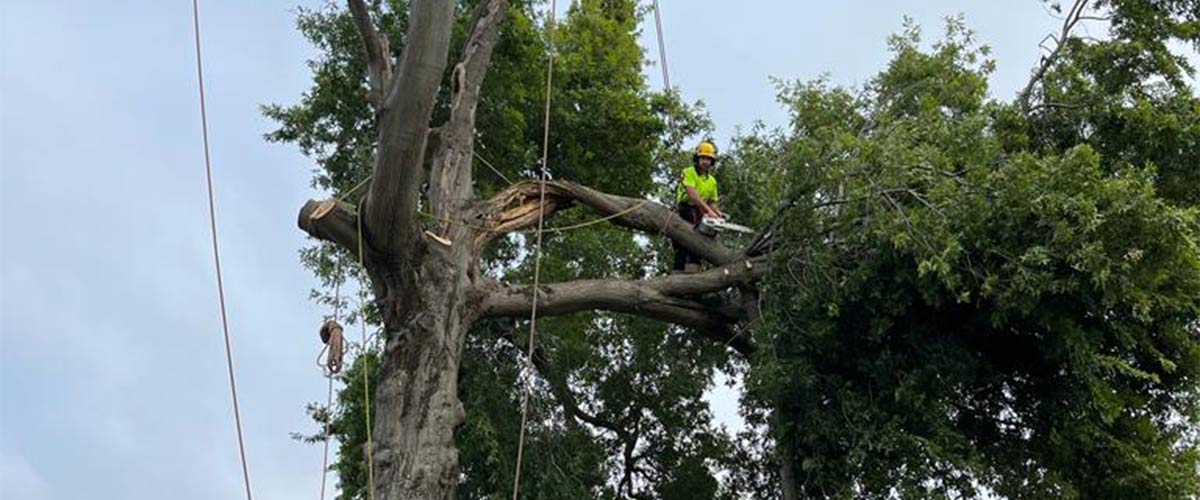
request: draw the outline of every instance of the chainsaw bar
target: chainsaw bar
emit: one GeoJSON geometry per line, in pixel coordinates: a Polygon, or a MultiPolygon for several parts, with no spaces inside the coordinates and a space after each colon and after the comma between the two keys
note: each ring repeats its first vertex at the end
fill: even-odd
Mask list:
{"type": "Polygon", "coordinates": [[[705,225],[717,231],[732,231],[750,234],[756,233],[755,231],[748,227],[726,221],[725,219],[709,217],[703,217],[700,224],[705,225]]]}

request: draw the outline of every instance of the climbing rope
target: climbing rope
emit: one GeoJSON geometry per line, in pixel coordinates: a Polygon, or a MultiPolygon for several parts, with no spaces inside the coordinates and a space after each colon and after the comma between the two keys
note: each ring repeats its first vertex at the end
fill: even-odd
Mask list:
{"type": "Polygon", "coordinates": [[[660,8],[658,0],[654,0],[653,5],[655,17],[656,29],[664,87],[664,92],[669,92],[671,88],[669,77],[669,72],[668,67],[666,50],[663,35],[661,20],[660,8]]]}
{"type": "Polygon", "coordinates": [[[247,500],[252,500],[251,489],[241,423],[227,314],[219,252],[211,162],[206,111],[206,104],[202,66],[200,29],[199,23],[198,0],[193,0],[193,18],[195,41],[196,65],[198,81],[202,131],[210,226],[218,290],[221,320],[222,324],[225,350],[239,452],[247,500]]]}
{"type": "MultiPolygon", "coordinates": [[[[650,203],[652,200],[644,199],[637,203],[617,212],[604,216],[578,223],[560,226],[544,227],[539,231],[543,232],[559,233],[580,229],[612,220],[628,214],[650,203]]],[[[495,229],[473,224],[467,222],[439,216],[423,211],[417,211],[416,215],[448,224],[455,225],[485,232],[495,232],[495,229]]],[[[338,201],[344,201],[356,190],[370,181],[373,175],[369,176],[349,191],[335,198],[338,201]]],[[[536,234],[540,229],[527,229],[529,230],[511,231],[517,233],[536,234]]],[[[546,180],[543,180],[541,188],[544,192],[546,180]]],[[[540,202],[544,204],[544,193],[543,191],[540,202]]],[[[669,211],[668,215],[675,215],[669,211]]]]}
{"type": "Polygon", "coordinates": [[[494,173],[507,183],[509,186],[513,185],[512,181],[495,167],[485,158],[477,153],[473,151],[474,156],[482,162],[494,173]]]}
{"type": "MultiPolygon", "coordinates": [[[[551,0],[548,18],[547,32],[548,42],[548,57],[546,78],[543,132],[543,142],[541,166],[539,208],[545,205],[546,184],[548,176],[548,155],[550,128],[550,116],[554,55],[554,27],[556,11],[556,0],[551,0]]],[[[533,289],[527,352],[527,360],[532,362],[535,346],[541,251],[545,210],[539,209],[534,254],[534,265],[533,289]]],[[[528,413],[529,399],[532,387],[527,376],[525,390],[522,395],[520,427],[513,485],[513,500],[518,500],[524,441],[528,413]]]]}
{"type": "Polygon", "coordinates": [[[329,443],[332,438],[330,434],[331,421],[333,417],[332,412],[333,376],[334,375],[330,374],[326,376],[328,381],[327,394],[327,402],[325,408],[325,421],[323,454],[320,495],[320,500],[324,500],[325,496],[326,486],[328,471],[329,443]]]}

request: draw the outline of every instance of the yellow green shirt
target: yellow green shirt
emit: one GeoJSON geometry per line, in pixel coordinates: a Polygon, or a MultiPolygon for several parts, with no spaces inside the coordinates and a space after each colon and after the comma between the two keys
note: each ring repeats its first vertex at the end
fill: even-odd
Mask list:
{"type": "Polygon", "coordinates": [[[694,188],[702,201],[706,203],[715,203],[718,199],[718,188],[716,179],[711,173],[703,175],[699,174],[694,167],[688,167],[683,172],[683,176],[682,181],[677,188],[677,202],[682,203],[691,203],[690,199],[684,186],[690,186],[694,188]]]}

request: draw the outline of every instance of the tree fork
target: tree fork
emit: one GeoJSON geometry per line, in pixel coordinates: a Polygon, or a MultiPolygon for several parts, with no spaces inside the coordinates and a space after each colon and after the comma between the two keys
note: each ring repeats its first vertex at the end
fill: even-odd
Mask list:
{"type": "Polygon", "coordinates": [[[748,356],[756,350],[752,340],[734,326],[755,315],[739,304],[703,305],[694,296],[734,287],[749,288],[767,272],[766,258],[735,251],[698,234],[669,208],[646,200],[607,194],[570,182],[549,181],[544,205],[537,196],[541,183],[521,182],[484,201],[474,197],[472,175],[476,104],[508,2],[489,0],[479,4],[460,61],[453,66],[450,119],[435,127],[429,121],[446,63],[454,2],[413,0],[404,50],[393,73],[386,38],[374,29],[363,0],[348,1],[367,54],[369,97],[375,107],[379,130],[375,165],[365,201],[357,207],[338,200],[309,201],[301,208],[297,225],[308,234],[361,256],[385,324],[380,382],[373,388],[374,496],[377,500],[454,499],[459,470],[455,434],[465,415],[458,394],[458,375],[466,332],[478,318],[526,315],[534,292],[530,287],[504,286],[482,276],[478,264],[485,245],[497,236],[527,228],[538,219],[577,204],[589,207],[613,224],[674,239],[719,267],[707,272],[634,281],[584,281],[548,284],[537,291],[546,294],[545,315],[600,309],[621,311],[694,327],[698,333],[748,356]],[[434,242],[419,220],[418,200],[435,222],[426,229],[441,241],[434,242]]]}

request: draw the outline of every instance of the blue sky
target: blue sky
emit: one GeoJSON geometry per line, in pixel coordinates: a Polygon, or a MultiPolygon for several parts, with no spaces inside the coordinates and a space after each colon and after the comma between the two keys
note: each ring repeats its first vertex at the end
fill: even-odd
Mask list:
{"type": "MultiPolygon", "coordinates": [[[[191,4],[185,0],[112,2],[3,0],[0,21],[0,497],[16,499],[238,498],[242,493],[224,361],[208,232],[191,26],[191,4]]],[[[314,332],[323,311],[306,299],[315,282],[296,259],[305,237],[294,225],[299,205],[316,194],[307,186],[312,165],[291,146],[268,144],[260,138],[272,125],[257,112],[259,103],[292,103],[309,84],[305,60],[313,51],[293,28],[294,7],[318,1],[262,1],[201,4],[211,135],[223,261],[247,448],[256,499],[291,499],[317,495],[321,449],[289,440],[290,431],[313,431],[303,404],[324,398],[325,385],[313,363],[318,346],[314,332]]],[[[769,78],[810,79],[826,73],[834,83],[860,84],[887,61],[885,36],[900,29],[902,15],[911,15],[935,39],[943,16],[961,12],[999,62],[992,87],[1000,98],[1011,98],[1038,57],[1037,42],[1057,25],[1035,1],[940,0],[911,3],[884,1],[818,2],[739,2],[740,10],[718,1],[661,2],[672,80],[689,100],[704,99],[719,127],[717,140],[724,145],[737,125],[785,123],[769,78]]],[[[715,394],[718,413],[730,418],[733,394],[715,394]]],[[[652,57],[657,54],[650,23],[644,40],[652,57]]],[[[659,87],[659,70],[650,68],[651,85],[659,87]]]]}

